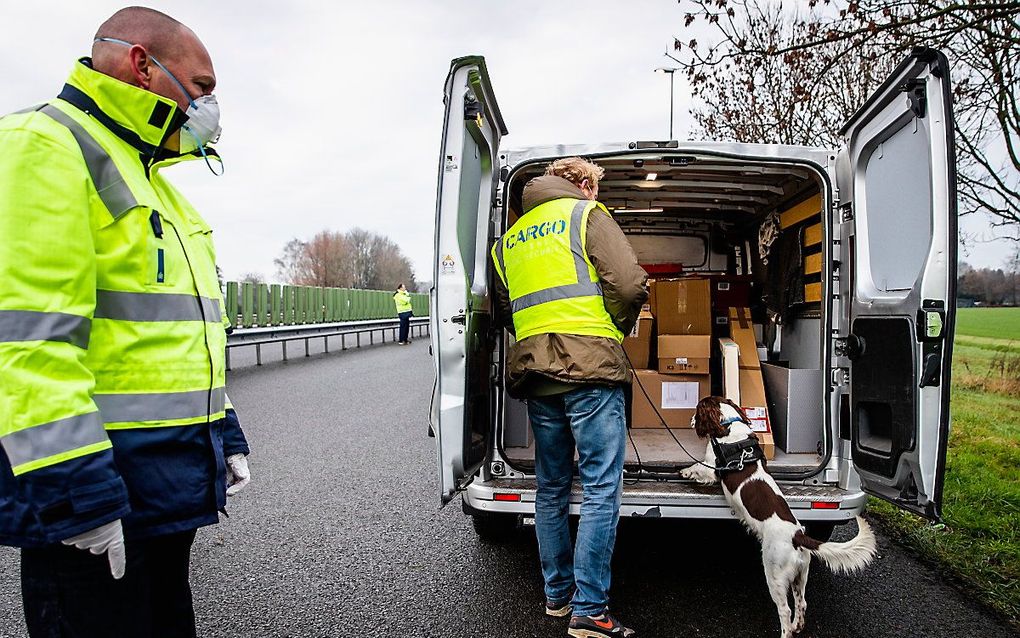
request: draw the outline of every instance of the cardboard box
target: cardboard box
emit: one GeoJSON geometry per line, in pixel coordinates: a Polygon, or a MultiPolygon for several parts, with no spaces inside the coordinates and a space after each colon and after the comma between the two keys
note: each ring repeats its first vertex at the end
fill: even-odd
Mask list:
{"type": "Polygon", "coordinates": [[[730,308],[729,315],[730,338],[739,346],[739,366],[745,368],[759,368],[760,364],[749,309],[745,308],[730,308]]]}
{"type": "Polygon", "coordinates": [[[624,337],[623,347],[634,369],[644,369],[650,366],[652,342],[654,338],[654,316],[649,312],[642,310],[633,329],[630,334],[624,337]]]}
{"type": "Polygon", "coordinates": [[[657,351],[658,371],[662,373],[675,374],[709,374],[709,367],[711,351],[711,337],[707,335],[659,335],[657,341],[657,351]]]}
{"type": "Polygon", "coordinates": [[[637,370],[634,375],[631,414],[631,428],[663,428],[662,419],[672,428],[690,428],[698,401],[710,393],[710,375],[684,375],[662,374],[654,370],[637,370]]]}
{"type": "Polygon", "coordinates": [[[682,335],[710,335],[712,330],[711,299],[710,283],[708,279],[694,278],[657,281],[655,285],[655,314],[658,324],[659,334],[682,335]]]}
{"type": "Polygon", "coordinates": [[[723,392],[725,397],[729,398],[740,405],[739,366],[739,348],[734,340],[727,338],[722,338],[718,340],[721,352],[723,376],[723,392]]]}
{"type": "MultiPolygon", "coordinates": [[[[765,389],[760,368],[740,365],[744,359],[742,349],[737,341],[732,339],[719,339],[723,355],[724,395],[742,407],[752,422],[752,429],[758,437],[767,459],[772,460],[775,455],[775,444],[770,424],[765,389]]],[[[758,364],[756,347],[750,350],[755,363],[758,364]]]]}
{"type": "Polygon", "coordinates": [[[775,455],[775,445],[770,422],[764,385],[760,368],[741,368],[739,370],[740,392],[740,404],[752,422],[752,429],[757,435],[767,459],[772,460],[775,455]]]}

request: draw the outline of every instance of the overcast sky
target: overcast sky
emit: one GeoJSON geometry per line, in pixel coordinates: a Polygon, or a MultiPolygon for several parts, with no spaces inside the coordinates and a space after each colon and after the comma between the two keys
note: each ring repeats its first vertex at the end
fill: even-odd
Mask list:
{"type": "MultiPolygon", "coordinates": [[[[219,259],[228,279],[253,270],[275,281],[274,261],[289,238],[307,238],[322,229],[346,230],[358,226],[391,236],[412,260],[419,279],[431,279],[435,192],[442,118],[442,86],[452,58],[470,54],[484,54],[510,135],[503,140],[508,147],[537,144],[666,139],[668,131],[668,78],[652,70],[670,61],[662,56],[682,25],[683,11],[674,0],[589,0],[585,2],[424,0],[359,2],[179,1],[146,3],[190,25],[207,45],[215,62],[224,133],[217,147],[225,161],[226,175],[216,178],[198,161],[167,172],[214,228],[219,259]]],[[[125,2],[94,0],[83,2],[4,3],[4,38],[0,39],[0,113],[13,111],[56,95],[76,58],[88,54],[96,27],[125,2]]],[[[965,259],[976,266],[1002,266],[1007,246],[993,242],[970,251],[965,259]]],[[[676,136],[683,140],[689,127],[689,91],[677,74],[676,136]]],[[[985,233],[985,221],[974,219],[963,226],[972,232],[985,233]]]]}

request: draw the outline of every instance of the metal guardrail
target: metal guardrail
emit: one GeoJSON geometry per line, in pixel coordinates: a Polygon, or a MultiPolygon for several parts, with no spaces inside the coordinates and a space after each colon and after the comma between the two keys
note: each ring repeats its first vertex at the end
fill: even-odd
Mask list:
{"type": "MultiPolygon", "coordinates": [[[[262,365],[262,346],[280,342],[284,361],[288,360],[288,343],[296,341],[304,341],[304,356],[310,356],[310,342],[314,339],[323,339],[325,353],[329,351],[329,338],[339,338],[341,350],[362,346],[362,335],[368,335],[368,345],[374,345],[376,332],[380,334],[380,343],[385,343],[387,333],[392,334],[392,340],[396,342],[399,325],[398,319],[339,322],[301,325],[260,327],[236,329],[228,335],[226,347],[226,369],[231,370],[230,353],[232,349],[240,347],[256,347],[256,365],[262,365]]],[[[424,336],[429,334],[429,317],[411,317],[409,336],[424,336]]]]}

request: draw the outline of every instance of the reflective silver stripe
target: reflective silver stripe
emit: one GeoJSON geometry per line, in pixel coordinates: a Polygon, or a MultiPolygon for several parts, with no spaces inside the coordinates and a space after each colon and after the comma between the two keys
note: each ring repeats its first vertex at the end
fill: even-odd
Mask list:
{"type": "Polygon", "coordinates": [[[0,310],[0,342],[44,341],[63,342],[85,349],[88,345],[91,323],[88,318],[64,313],[15,310],[0,310]]]}
{"type": "Polygon", "coordinates": [[[98,411],[86,414],[66,418],[17,431],[0,438],[3,448],[6,453],[12,468],[108,440],[98,411]]]}
{"type": "Polygon", "coordinates": [[[185,294],[140,293],[117,291],[97,290],[95,318],[143,322],[178,321],[203,321],[220,324],[222,318],[219,300],[185,294]]]}
{"type": "Polygon", "coordinates": [[[581,228],[584,211],[591,202],[588,200],[579,200],[572,209],[570,224],[570,238],[571,252],[573,254],[578,283],[588,282],[591,279],[582,242],[581,228]]]}
{"type": "MultiPolygon", "coordinates": [[[[513,313],[544,303],[565,299],[603,295],[600,283],[591,281],[581,233],[585,209],[591,204],[591,200],[578,200],[572,210],[570,218],[570,246],[574,261],[577,283],[553,287],[531,293],[510,301],[513,313]]],[[[502,261],[502,252],[497,253],[502,261]]]]}
{"type": "Polygon", "coordinates": [[[102,201],[113,217],[117,219],[139,204],[110,156],[81,125],[54,106],[47,104],[38,110],[68,128],[79,146],[96,189],[102,201]]]}
{"type": "Polygon", "coordinates": [[[167,393],[99,394],[95,394],[93,398],[98,407],[103,420],[106,424],[132,422],[164,421],[202,417],[225,410],[225,390],[221,387],[210,391],[204,390],[167,393]]]}
{"type": "Polygon", "coordinates": [[[602,295],[601,285],[597,282],[584,282],[554,287],[534,292],[511,301],[512,311],[515,313],[530,307],[557,300],[602,295]]]}

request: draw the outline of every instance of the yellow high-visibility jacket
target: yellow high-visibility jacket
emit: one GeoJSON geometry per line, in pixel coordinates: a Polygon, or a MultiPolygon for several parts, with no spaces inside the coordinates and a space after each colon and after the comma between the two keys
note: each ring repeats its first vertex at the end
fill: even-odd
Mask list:
{"type": "Polygon", "coordinates": [[[516,338],[520,341],[537,334],[554,333],[608,337],[622,343],[623,334],[613,322],[605,307],[598,275],[587,254],[586,235],[589,214],[609,214],[602,204],[595,201],[560,198],[539,205],[520,218],[493,246],[492,256],[497,273],[508,289],[516,338]]]}
{"type": "Polygon", "coordinates": [[[226,418],[224,314],[209,226],[161,173],[167,166],[186,159],[161,148],[186,119],[175,102],[97,72],[83,58],[75,66],[59,98],[0,119],[0,357],[0,543],[29,546],[55,542],[123,516],[129,537],[179,531],[214,522],[223,506],[223,455],[248,451],[235,417],[226,418]]]}

